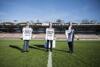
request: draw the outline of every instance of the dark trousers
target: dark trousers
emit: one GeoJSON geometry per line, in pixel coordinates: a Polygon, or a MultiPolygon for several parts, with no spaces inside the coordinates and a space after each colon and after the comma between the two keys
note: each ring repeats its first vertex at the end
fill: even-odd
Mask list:
{"type": "Polygon", "coordinates": [[[23,51],[28,51],[29,45],[29,40],[24,40],[23,51]]]}
{"type": "Polygon", "coordinates": [[[50,51],[52,51],[52,44],[53,40],[47,40],[47,52],[49,48],[49,42],[50,44],[50,51]]]}
{"type": "Polygon", "coordinates": [[[73,42],[68,42],[69,51],[72,53],[73,53],[73,42]]]}

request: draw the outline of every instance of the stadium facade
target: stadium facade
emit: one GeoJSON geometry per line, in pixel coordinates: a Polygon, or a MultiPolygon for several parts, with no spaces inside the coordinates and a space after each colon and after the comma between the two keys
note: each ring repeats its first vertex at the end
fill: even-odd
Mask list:
{"type": "MultiPolygon", "coordinates": [[[[73,26],[75,30],[75,33],[79,33],[86,34],[84,33],[89,34],[100,34],[100,24],[85,24],[77,23],[73,23],[73,26]]],[[[2,23],[0,23],[0,32],[14,33],[21,33],[22,31],[22,29],[27,23],[28,22],[18,23],[4,22],[2,23]]],[[[49,23],[30,23],[30,25],[33,29],[33,33],[45,33],[46,28],[50,27],[49,26],[49,23]]],[[[68,27],[69,23],[55,23],[57,22],[53,23],[55,22],[52,23],[54,30],[55,28],[55,33],[57,33],[61,34],[65,33],[65,30],[69,28],[68,27]]]]}

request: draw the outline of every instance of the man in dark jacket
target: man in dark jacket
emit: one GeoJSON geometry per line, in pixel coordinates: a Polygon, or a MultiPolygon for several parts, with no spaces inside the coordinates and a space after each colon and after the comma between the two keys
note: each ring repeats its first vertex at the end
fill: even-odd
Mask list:
{"type": "Polygon", "coordinates": [[[74,41],[74,30],[71,24],[68,29],[67,31],[66,29],[66,36],[68,44],[70,54],[71,53],[73,53],[74,41]]]}

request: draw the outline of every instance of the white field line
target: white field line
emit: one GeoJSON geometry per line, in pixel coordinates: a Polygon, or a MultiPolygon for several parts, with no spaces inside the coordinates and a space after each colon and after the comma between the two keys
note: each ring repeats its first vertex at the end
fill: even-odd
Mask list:
{"type": "Polygon", "coordinates": [[[48,61],[47,67],[52,67],[52,52],[50,51],[49,50],[48,61]]]}

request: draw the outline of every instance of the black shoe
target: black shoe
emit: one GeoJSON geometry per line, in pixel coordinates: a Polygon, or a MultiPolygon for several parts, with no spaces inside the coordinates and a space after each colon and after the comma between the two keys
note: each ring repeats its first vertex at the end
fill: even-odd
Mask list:
{"type": "Polygon", "coordinates": [[[27,51],[22,50],[22,54],[23,53],[27,51]]]}
{"type": "Polygon", "coordinates": [[[70,53],[70,51],[67,51],[67,53],[70,53]]]}
{"type": "Polygon", "coordinates": [[[52,52],[52,48],[50,51],[52,52]]]}
{"type": "Polygon", "coordinates": [[[46,52],[50,51],[48,50],[47,48],[46,52]]]}
{"type": "Polygon", "coordinates": [[[22,50],[22,52],[29,52],[29,50],[22,50]]]}
{"type": "Polygon", "coordinates": [[[71,55],[73,52],[74,51],[70,51],[71,55]]]}
{"type": "Polygon", "coordinates": [[[29,50],[26,50],[26,52],[29,52],[29,50]]]}

